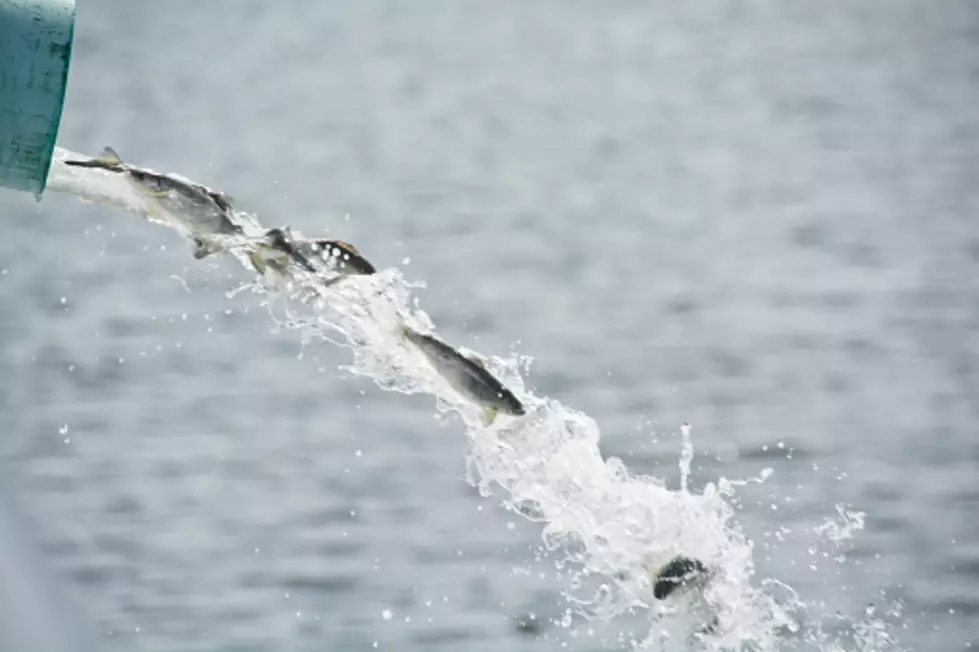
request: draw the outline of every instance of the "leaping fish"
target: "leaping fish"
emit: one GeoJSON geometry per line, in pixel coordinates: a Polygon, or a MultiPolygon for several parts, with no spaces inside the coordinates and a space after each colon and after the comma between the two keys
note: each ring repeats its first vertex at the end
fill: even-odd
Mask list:
{"type": "Polygon", "coordinates": [[[466,357],[452,347],[431,335],[421,333],[408,326],[399,313],[399,327],[402,335],[420,350],[437,373],[458,393],[481,408],[483,412],[483,422],[487,427],[493,423],[500,412],[513,416],[523,416],[526,412],[524,406],[514,394],[487,370],[482,360],[476,357],[466,357]]]}
{"type": "Polygon", "coordinates": [[[288,229],[275,228],[268,231],[262,241],[248,253],[249,259],[256,272],[264,276],[270,272],[281,279],[289,276],[291,262],[298,264],[303,270],[313,273],[324,271],[336,272],[338,276],[324,282],[329,286],[350,275],[366,275],[375,273],[376,269],[368,260],[361,255],[353,245],[337,240],[318,239],[312,240],[295,238],[288,229]],[[318,267],[315,263],[322,263],[322,267],[318,267]]]}
{"type": "Polygon", "coordinates": [[[195,244],[194,257],[199,259],[223,249],[208,240],[209,236],[243,236],[243,228],[232,219],[232,199],[229,195],[215,191],[175,174],[164,174],[126,164],[111,147],[106,146],[97,158],[86,160],[66,160],[65,165],[77,167],[99,169],[126,175],[128,179],[140,192],[154,200],[157,208],[163,211],[163,216],[153,212],[153,216],[186,231],[195,244]]]}

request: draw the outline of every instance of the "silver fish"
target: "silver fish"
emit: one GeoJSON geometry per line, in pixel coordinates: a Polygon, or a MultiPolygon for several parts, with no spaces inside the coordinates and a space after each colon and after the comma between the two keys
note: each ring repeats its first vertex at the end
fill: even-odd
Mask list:
{"type": "Polygon", "coordinates": [[[499,412],[513,416],[523,416],[526,412],[524,406],[505,386],[486,369],[481,359],[474,357],[465,357],[452,347],[431,335],[420,333],[410,327],[402,320],[399,325],[403,336],[420,350],[437,373],[457,392],[483,409],[483,421],[486,426],[493,424],[499,412]]]}
{"type": "Polygon", "coordinates": [[[128,179],[141,193],[155,200],[155,205],[163,214],[153,213],[154,217],[183,228],[195,243],[194,257],[199,259],[225,248],[208,241],[208,236],[243,236],[243,228],[232,219],[232,198],[226,194],[218,192],[174,174],[163,174],[124,163],[116,152],[106,145],[98,157],[87,160],[67,160],[64,165],[99,169],[126,175],[128,179]]]}

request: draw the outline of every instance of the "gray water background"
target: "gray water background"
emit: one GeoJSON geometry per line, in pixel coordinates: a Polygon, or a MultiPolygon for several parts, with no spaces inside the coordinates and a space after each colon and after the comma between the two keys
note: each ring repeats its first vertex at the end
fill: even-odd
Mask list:
{"type": "MultiPolygon", "coordinates": [[[[820,614],[861,615],[866,604],[903,600],[906,628],[894,632],[911,649],[953,651],[979,646],[979,295],[979,7],[964,1],[543,2],[137,2],[79,2],[72,67],[59,146],[94,154],[106,143],[134,162],[187,176],[229,192],[263,221],[350,240],[378,266],[397,265],[429,287],[419,297],[444,338],[491,354],[517,350],[535,356],[530,385],[598,419],[604,453],[677,485],[678,423],[694,424],[694,484],[775,469],[771,480],[744,489],[737,519],[755,543],[759,573],[788,582],[820,614]],[[837,502],[868,513],[841,566],[811,529],[834,515],[837,502]]],[[[302,349],[294,333],[277,333],[253,296],[225,297],[245,276],[233,263],[195,263],[185,242],[162,227],[52,193],[41,202],[5,191],[0,194],[0,451],[45,541],[44,553],[106,638],[129,650],[368,650],[556,650],[569,639],[580,649],[599,649],[546,624],[540,638],[517,632],[512,621],[531,610],[548,619],[565,608],[552,562],[535,562],[540,529],[505,512],[461,481],[467,444],[457,421],[435,421],[431,398],[386,393],[337,369],[349,354],[322,344],[302,349]]]]}

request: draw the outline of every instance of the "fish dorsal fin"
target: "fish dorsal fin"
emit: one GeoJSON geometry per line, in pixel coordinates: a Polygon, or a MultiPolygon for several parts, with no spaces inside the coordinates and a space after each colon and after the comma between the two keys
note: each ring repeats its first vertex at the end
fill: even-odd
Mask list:
{"type": "Polygon", "coordinates": [[[480,358],[474,355],[472,355],[467,357],[468,360],[481,368],[486,369],[485,362],[480,358]]]}
{"type": "Polygon", "coordinates": [[[111,146],[106,145],[101,151],[97,159],[100,162],[113,165],[121,165],[122,161],[120,157],[111,146]]]}

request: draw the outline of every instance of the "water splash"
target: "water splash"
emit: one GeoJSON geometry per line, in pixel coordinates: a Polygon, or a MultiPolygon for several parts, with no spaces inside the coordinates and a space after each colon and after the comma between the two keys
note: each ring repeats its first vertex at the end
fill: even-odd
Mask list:
{"type": "Polygon", "coordinates": [[[694,451],[690,434],[691,432],[691,425],[685,422],[681,427],[683,442],[682,454],[679,463],[681,475],[681,492],[687,493],[688,485],[688,480],[691,470],[691,463],[694,455],[694,451]]]}
{"type": "Polygon", "coordinates": [[[814,529],[816,533],[824,536],[839,546],[845,541],[852,539],[856,532],[860,531],[864,528],[866,513],[857,511],[847,510],[842,503],[835,506],[839,518],[838,521],[831,518],[827,519],[824,523],[814,529]]]}
{"type": "MultiPolygon", "coordinates": [[[[672,492],[657,478],[630,473],[620,458],[603,458],[599,450],[600,430],[593,418],[552,398],[534,395],[523,383],[532,359],[514,354],[507,357],[481,355],[487,366],[527,407],[527,415],[516,419],[502,417],[491,427],[483,426],[479,409],[459,397],[400,335],[399,319],[421,331],[435,331],[434,325],[411,292],[424,284],[408,281],[397,268],[385,268],[370,276],[352,276],[326,290],[315,275],[297,271],[294,283],[275,289],[250,281],[227,293],[230,298],[251,291],[269,311],[276,328],[297,332],[304,346],[320,341],[350,349],[352,360],[345,370],[370,379],[384,391],[432,395],[439,413],[459,416],[471,446],[466,458],[467,478],[485,498],[499,490],[504,507],[543,526],[542,547],[560,557],[561,566],[568,569],[572,610],[567,611],[560,624],[570,626],[572,612],[585,620],[607,622],[627,612],[647,615],[649,633],[633,645],[646,649],[669,650],[707,649],[772,651],[806,644],[821,650],[898,650],[878,618],[851,624],[849,633],[830,635],[822,622],[800,626],[805,606],[792,590],[775,580],[761,579],[755,585],[752,546],[735,522],[731,500],[738,486],[767,480],[773,470],[767,469],[756,478],[708,483],[698,495],[688,485],[694,453],[689,424],[682,424],[681,488],[672,492]],[[664,602],[653,600],[648,569],[655,569],[679,553],[698,558],[710,568],[714,577],[705,590],[664,602]],[[713,620],[715,626],[708,636],[702,628],[713,620]]],[[[148,217],[150,211],[122,178],[62,164],[76,154],[58,148],[47,187],[148,217]]],[[[254,216],[235,213],[248,236],[264,232],[254,216]]],[[[231,252],[247,268],[249,263],[242,253],[231,252]]]]}

